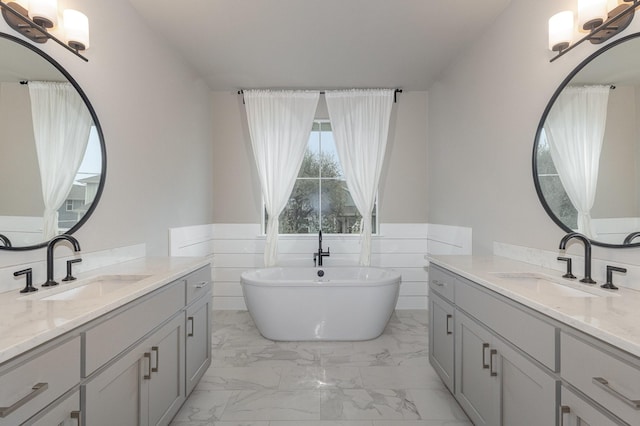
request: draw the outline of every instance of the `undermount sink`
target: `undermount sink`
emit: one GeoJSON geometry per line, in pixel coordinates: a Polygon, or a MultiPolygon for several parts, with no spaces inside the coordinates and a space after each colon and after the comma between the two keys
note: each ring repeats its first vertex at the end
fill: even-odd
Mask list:
{"type": "Polygon", "coordinates": [[[570,281],[560,278],[555,278],[544,274],[532,272],[496,272],[491,274],[499,278],[507,279],[522,285],[526,290],[551,296],[560,297],[586,298],[601,297],[615,297],[619,295],[614,292],[605,290],[577,282],[570,281]]]}
{"type": "Polygon", "coordinates": [[[99,298],[121,289],[134,283],[149,277],[149,275],[104,275],[84,280],[80,280],[71,284],[63,284],[53,289],[49,289],[26,297],[32,298],[44,301],[64,301],[81,300],[99,298]]]}

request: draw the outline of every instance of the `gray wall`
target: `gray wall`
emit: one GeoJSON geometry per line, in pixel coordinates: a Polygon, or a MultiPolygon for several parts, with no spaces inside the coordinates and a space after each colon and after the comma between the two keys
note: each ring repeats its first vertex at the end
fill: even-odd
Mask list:
{"type": "MultiPolygon", "coordinates": [[[[493,241],[555,251],[563,232],[547,215],[538,200],[532,180],[531,157],[534,136],[544,108],[555,90],[569,72],[599,47],[584,43],[553,63],[548,62],[553,54],[548,50],[547,19],[556,12],[575,7],[575,2],[564,0],[512,0],[510,5],[496,21],[494,25],[459,57],[429,91],[429,157],[428,166],[429,222],[472,227],[475,254],[491,253],[493,241]]],[[[640,261],[638,249],[612,250],[596,248],[597,256],[636,263],[640,261]]],[[[625,35],[639,30],[640,20],[636,19],[625,35]]]]}
{"type": "MultiPolygon", "coordinates": [[[[43,49],[69,71],[86,93],[98,115],[106,140],[108,164],[106,186],[98,208],[86,224],[77,234],[84,250],[91,251],[145,242],[150,255],[167,255],[167,228],[212,222],[210,101],[208,90],[182,59],[151,32],[126,0],[68,0],[64,6],[78,8],[89,16],[91,28],[91,48],[86,53],[90,62],[86,63],[52,42],[42,45],[43,49]]],[[[23,253],[0,253],[0,266],[42,258],[44,251],[23,253]]],[[[0,32],[16,35],[1,19],[0,32]]]]}
{"type": "MultiPolygon", "coordinates": [[[[386,155],[382,173],[379,194],[379,222],[384,223],[427,223],[427,194],[425,187],[427,176],[426,160],[427,138],[427,92],[416,91],[399,94],[393,107],[386,155]]],[[[261,223],[261,194],[253,157],[242,98],[234,92],[213,92],[212,97],[212,125],[214,129],[213,148],[213,192],[214,200],[213,223],[261,223]]],[[[316,118],[328,118],[323,95],[316,114],[316,118]]]]}

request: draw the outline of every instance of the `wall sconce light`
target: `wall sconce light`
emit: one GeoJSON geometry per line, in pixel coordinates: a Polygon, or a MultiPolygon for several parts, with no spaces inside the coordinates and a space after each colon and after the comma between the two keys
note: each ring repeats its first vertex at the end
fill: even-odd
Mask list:
{"type": "Polygon", "coordinates": [[[640,5],[640,0],[578,0],[577,15],[577,21],[573,11],[563,11],[552,16],[549,20],[549,49],[559,53],[549,61],[552,62],[583,42],[588,40],[593,44],[599,44],[604,42],[627,28],[633,19],[635,11],[640,5]],[[580,33],[587,33],[582,37],[580,33]]]}
{"type": "Polygon", "coordinates": [[[64,47],[88,63],[87,58],[79,52],[89,48],[89,27],[88,18],[80,12],[68,9],[63,11],[61,30],[66,43],[47,31],[58,26],[58,13],[57,0],[15,0],[6,3],[0,0],[0,5],[3,17],[10,27],[36,43],[44,43],[50,39],[64,47]]]}

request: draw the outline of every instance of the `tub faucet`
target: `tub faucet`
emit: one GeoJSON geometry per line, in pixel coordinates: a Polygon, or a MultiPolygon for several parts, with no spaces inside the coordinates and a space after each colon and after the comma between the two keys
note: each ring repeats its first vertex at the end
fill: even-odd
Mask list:
{"type": "Polygon", "coordinates": [[[313,254],[314,266],[323,266],[323,257],[329,257],[330,255],[330,248],[329,248],[325,251],[323,251],[322,246],[322,231],[319,231],[319,241],[318,252],[317,252],[313,254]]]}
{"type": "Polygon", "coordinates": [[[633,232],[626,236],[623,242],[624,245],[630,244],[632,240],[639,236],[640,236],[640,232],[633,232]]]}
{"type": "Polygon", "coordinates": [[[9,238],[2,234],[0,234],[0,240],[4,245],[4,247],[12,247],[12,245],[9,239],[9,238]]]}
{"type": "Polygon", "coordinates": [[[55,237],[50,240],[47,246],[47,281],[41,287],[46,287],[58,285],[58,284],[54,279],[54,248],[57,243],[63,240],[66,240],[72,243],[75,252],[79,252],[81,250],[78,242],[75,238],[71,236],[66,234],[62,234],[55,237]]]}
{"type": "Polygon", "coordinates": [[[559,250],[564,250],[568,241],[573,238],[578,239],[582,241],[585,249],[585,254],[584,258],[585,266],[584,278],[579,281],[581,282],[591,284],[597,283],[591,277],[591,243],[587,237],[582,234],[575,232],[571,232],[564,236],[561,240],[559,246],[559,250]]]}

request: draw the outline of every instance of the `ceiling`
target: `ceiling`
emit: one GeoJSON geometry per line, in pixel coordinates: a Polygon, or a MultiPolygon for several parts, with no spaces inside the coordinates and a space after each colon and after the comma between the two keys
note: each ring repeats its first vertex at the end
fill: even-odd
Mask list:
{"type": "Polygon", "coordinates": [[[446,0],[194,0],[183,2],[148,0],[129,0],[152,29],[182,54],[184,58],[205,80],[211,89],[223,91],[245,88],[265,88],[318,89],[383,87],[410,90],[426,90],[455,56],[484,31],[506,7],[510,0],[484,0],[480,2],[465,2],[446,0]]]}

